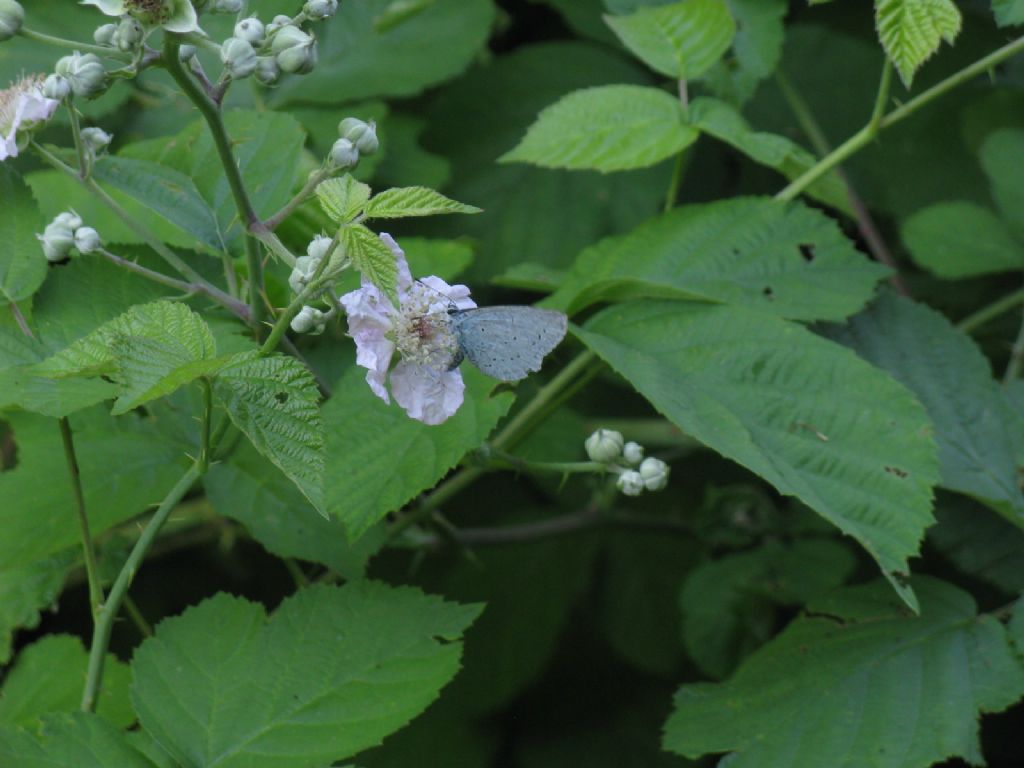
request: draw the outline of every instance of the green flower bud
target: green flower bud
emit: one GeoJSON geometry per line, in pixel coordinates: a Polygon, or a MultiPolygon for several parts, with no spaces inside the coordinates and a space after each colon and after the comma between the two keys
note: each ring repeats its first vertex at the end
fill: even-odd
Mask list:
{"type": "Polygon", "coordinates": [[[83,225],[82,219],[76,213],[72,212],[62,212],[55,217],[52,224],[62,228],[67,228],[71,233],[83,225]]]}
{"type": "Polygon", "coordinates": [[[195,45],[187,44],[179,46],[178,60],[184,63],[192,59],[197,54],[197,49],[195,45]]]}
{"type": "Polygon", "coordinates": [[[650,457],[643,460],[639,468],[639,474],[642,478],[644,487],[650,491],[656,491],[664,489],[668,482],[669,472],[669,468],[666,463],[653,457],[650,457]]]}
{"type": "Polygon", "coordinates": [[[75,244],[73,229],[60,221],[59,217],[46,226],[42,235],[37,235],[37,239],[41,240],[44,255],[48,262],[59,262],[66,258],[75,244]]]}
{"type": "Polygon", "coordinates": [[[109,46],[115,46],[115,36],[118,30],[118,25],[112,23],[108,23],[100,26],[94,31],[93,36],[94,40],[98,45],[109,46]]]}
{"type": "Polygon", "coordinates": [[[123,51],[132,51],[140,45],[144,38],[145,34],[143,26],[137,19],[130,17],[126,17],[121,20],[113,37],[112,43],[123,51]]]}
{"type": "Polygon", "coordinates": [[[319,20],[334,16],[338,9],[338,0],[307,0],[304,6],[303,11],[308,18],[314,20],[319,20]]]}
{"type": "Polygon", "coordinates": [[[299,46],[287,49],[278,54],[276,58],[278,65],[283,72],[294,74],[307,74],[313,70],[317,62],[318,57],[316,44],[314,40],[309,46],[299,46]]]}
{"type": "Polygon", "coordinates": [[[622,434],[614,430],[598,429],[588,437],[585,443],[585,449],[590,459],[595,462],[604,463],[611,462],[621,457],[624,443],[622,434]]]}
{"type": "Polygon", "coordinates": [[[98,233],[93,227],[79,227],[74,234],[74,244],[80,253],[84,255],[92,253],[101,247],[102,243],[98,233]]]}
{"type": "Polygon", "coordinates": [[[57,62],[56,72],[68,79],[73,93],[78,97],[87,98],[98,95],[106,88],[106,73],[99,58],[93,54],[81,54],[76,52],[70,56],[63,57],[57,62]]]}
{"type": "Polygon", "coordinates": [[[326,255],[331,245],[332,239],[318,234],[308,245],[306,251],[309,257],[319,263],[326,255]]]}
{"type": "Polygon", "coordinates": [[[85,145],[94,152],[104,149],[112,142],[112,136],[99,127],[88,127],[81,130],[81,137],[85,145]]]}
{"type": "Polygon", "coordinates": [[[639,472],[631,470],[627,470],[620,473],[616,481],[616,485],[623,494],[629,496],[639,496],[645,488],[644,481],[639,472]]]}
{"type": "Polygon", "coordinates": [[[24,20],[24,11],[21,5],[14,0],[0,0],[0,42],[8,40],[15,36],[22,27],[24,20]]]}
{"type": "Polygon", "coordinates": [[[281,76],[281,71],[274,56],[259,56],[257,59],[257,66],[255,74],[256,79],[265,85],[273,85],[277,83],[281,76]]]}
{"type": "Polygon", "coordinates": [[[297,333],[310,333],[314,336],[324,332],[326,325],[326,320],[322,311],[310,306],[304,306],[296,316],[292,320],[290,324],[291,329],[297,333]]]}
{"type": "Polygon", "coordinates": [[[277,15],[272,20],[265,28],[266,36],[269,37],[276,34],[277,32],[286,27],[291,26],[291,17],[284,15],[277,15]]]}
{"type": "Polygon", "coordinates": [[[375,124],[372,120],[368,123],[356,118],[349,117],[342,120],[339,125],[339,135],[352,141],[362,155],[372,155],[379,149],[379,143],[375,129],[375,124]]]}
{"type": "Polygon", "coordinates": [[[310,256],[301,256],[296,259],[296,263],[289,277],[289,285],[293,292],[297,294],[301,292],[308,284],[320,261],[310,256]]]}
{"type": "Polygon", "coordinates": [[[42,86],[42,93],[47,98],[53,99],[60,101],[67,97],[71,90],[71,86],[67,78],[54,73],[47,76],[42,86]]]}
{"type": "Polygon", "coordinates": [[[309,46],[314,38],[296,26],[290,24],[280,29],[275,35],[271,44],[271,50],[275,55],[294,47],[309,46]]]}
{"type": "Polygon", "coordinates": [[[243,5],[243,0],[215,0],[210,7],[210,12],[214,13],[235,14],[241,12],[243,5]]]}
{"type": "Polygon", "coordinates": [[[634,466],[638,464],[643,460],[644,452],[644,447],[634,441],[626,442],[623,448],[623,457],[627,463],[634,466]]]}
{"type": "Polygon", "coordinates": [[[234,28],[234,36],[241,39],[245,40],[251,44],[256,45],[260,43],[264,40],[266,35],[263,23],[253,16],[237,23],[234,28]]]}
{"type": "Polygon", "coordinates": [[[330,153],[330,158],[337,167],[343,169],[349,169],[353,168],[358,164],[359,158],[359,153],[353,142],[344,138],[340,138],[334,144],[330,153]]]}
{"type": "Polygon", "coordinates": [[[257,67],[257,57],[255,51],[249,42],[241,38],[230,37],[221,46],[221,59],[228,74],[234,79],[243,79],[253,74],[257,67]]]}

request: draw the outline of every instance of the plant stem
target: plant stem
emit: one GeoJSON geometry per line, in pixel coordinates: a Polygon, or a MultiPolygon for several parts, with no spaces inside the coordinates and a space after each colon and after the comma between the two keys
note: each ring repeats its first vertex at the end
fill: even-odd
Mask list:
{"type": "Polygon", "coordinates": [[[1024,304],[1024,287],[982,308],[959,322],[956,326],[963,332],[970,333],[994,318],[1014,308],[1020,304],[1024,304]]]}
{"type": "Polygon", "coordinates": [[[954,88],[1024,50],[1023,36],[957,72],[888,114],[883,114],[891,75],[888,67],[884,70],[872,115],[867,124],[845,142],[777,194],[776,198],[782,200],[792,200],[829,171],[871,142],[879,132],[907,118],[924,106],[954,88]]]}
{"type": "Polygon", "coordinates": [[[153,636],[153,630],[130,595],[126,594],[123,601],[123,605],[125,612],[136,627],[140,635],[147,638],[153,636]]]}
{"type": "Polygon", "coordinates": [[[203,415],[201,428],[199,457],[197,461],[201,474],[205,474],[211,463],[211,458],[210,454],[211,448],[210,444],[213,409],[213,394],[211,381],[206,377],[201,377],[200,382],[203,398],[203,415]]]}
{"type": "Polygon", "coordinates": [[[97,563],[88,521],[79,465],[77,460],[72,431],[67,417],[58,418],[66,462],[70,476],[82,543],[85,566],[88,584],[90,604],[90,612],[95,622],[104,600],[103,590],[99,580],[97,563]]]}
{"type": "Polygon", "coordinates": [[[317,186],[332,175],[333,171],[323,169],[310,175],[300,191],[286,204],[277,212],[263,222],[266,229],[272,231],[276,229],[282,222],[313,194],[317,186]]]}
{"type": "Polygon", "coordinates": [[[56,169],[75,179],[139,236],[144,242],[180,274],[188,278],[196,289],[237,314],[238,301],[219,288],[206,280],[169,248],[162,243],[149,229],[137,221],[115,201],[91,178],[82,178],[78,172],[33,140],[32,146],[47,163],[56,169]]]}
{"type": "Polygon", "coordinates": [[[488,462],[490,468],[504,468],[536,473],[571,474],[606,474],[609,470],[608,465],[602,463],[590,461],[582,462],[547,462],[533,461],[498,450],[493,450],[488,462]]]}
{"type": "Polygon", "coordinates": [[[264,282],[258,248],[253,240],[253,232],[264,228],[255,211],[246,190],[237,161],[233,153],[219,107],[185,71],[179,59],[180,40],[174,35],[168,33],[164,45],[164,66],[186,96],[198,109],[206,122],[217,151],[234,199],[237,212],[245,230],[244,243],[249,279],[249,308],[250,324],[258,336],[263,315],[263,300],[264,282]]]}
{"type": "Polygon", "coordinates": [[[125,53],[116,49],[62,38],[23,27],[17,33],[28,39],[68,50],[96,54],[100,56],[126,62],[131,62],[131,54],[125,53]]]}
{"type": "Polygon", "coordinates": [[[79,172],[82,178],[87,178],[90,171],[84,145],[81,134],[81,130],[77,112],[69,96],[64,101],[68,113],[72,136],[79,164],[79,172]]]}
{"type": "Polygon", "coordinates": [[[106,600],[100,607],[97,613],[90,651],[86,682],[81,704],[81,710],[87,712],[95,711],[102,679],[105,658],[115,618],[130,585],[159,531],[174,508],[201,475],[199,464],[195,463],[185,472],[161,503],[156,512],[147,524],[119,573],[106,600]]]}

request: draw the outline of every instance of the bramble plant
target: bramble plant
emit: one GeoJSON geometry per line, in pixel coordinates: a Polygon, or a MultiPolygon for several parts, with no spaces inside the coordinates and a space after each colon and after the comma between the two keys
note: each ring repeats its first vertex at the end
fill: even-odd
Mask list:
{"type": "Polygon", "coordinates": [[[0,767],[137,768],[689,766],[841,766],[1020,765],[1024,691],[1024,383],[1024,55],[1024,1],[878,0],[870,4],[809,0],[433,0],[0,0],[0,162],[0,767]]]}

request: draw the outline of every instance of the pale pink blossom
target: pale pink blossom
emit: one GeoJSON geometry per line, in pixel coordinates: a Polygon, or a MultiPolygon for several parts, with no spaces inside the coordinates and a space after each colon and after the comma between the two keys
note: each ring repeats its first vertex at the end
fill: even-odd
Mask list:
{"type": "Polygon", "coordinates": [[[42,76],[28,76],[0,92],[0,162],[17,156],[27,143],[29,132],[49,120],[60,103],[56,100],[47,98],[42,94],[42,76]]]}
{"type": "Polygon", "coordinates": [[[459,358],[458,344],[448,314],[450,308],[467,309],[477,306],[469,297],[469,289],[463,285],[450,285],[436,276],[413,280],[403,251],[388,234],[381,234],[381,239],[395,255],[398,271],[398,309],[364,276],[360,289],[344,295],[341,300],[348,317],[349,334],[357,344],[357,364],[368,369],[366,379],[372,391],[386,402],[391,402],[386,384],[390,383],[391,394],[410,417],[431,425],[440,424],[453,415],[463,403],[465,384],[457,367],[453,367],[459,358]],[[391,363],[396,350],[401,358],[392,369],[391,363]]]}

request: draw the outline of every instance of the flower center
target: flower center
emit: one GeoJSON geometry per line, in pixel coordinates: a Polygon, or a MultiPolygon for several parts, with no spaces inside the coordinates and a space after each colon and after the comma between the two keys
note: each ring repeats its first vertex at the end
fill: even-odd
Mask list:
{"type": "Polygon", "coordinates": [[[171,12],[171,3],[166,0],[126,0],[127,12],[145,24],[150,25],[162,24],[170,18],[171,12]]]}
{"type": "Polygon", "coordinates": [[[41,86],[44,79],[43,75],[29,75],[12,84],[6,89],[0,91],[0,137],[6,136],[10,133],[15,121],[21,96],[32,91],[41,91],[41,86]]]}
{"type": "Polygon", "coordinates": [[[427,288],[419,284],[414,284],[402,304],[394,325],[394,342],[403,359],[446,371],[458,354],[458,343],[447,311],[434,306],[438,303],[438,297],[427,288]]]}

